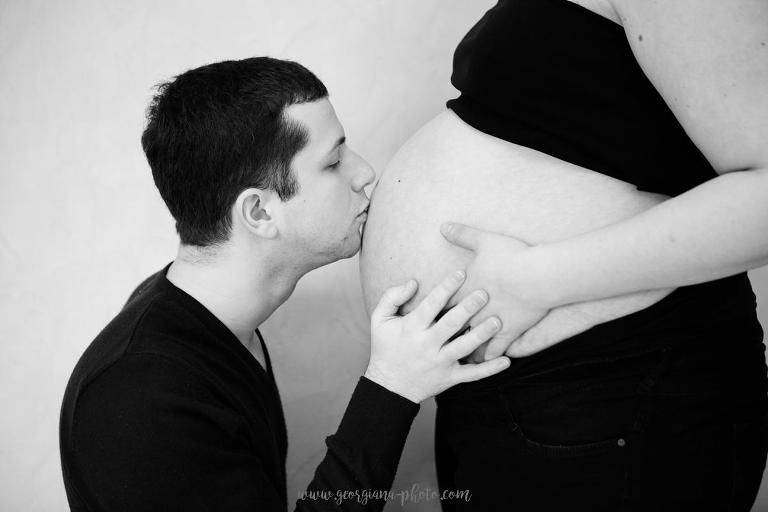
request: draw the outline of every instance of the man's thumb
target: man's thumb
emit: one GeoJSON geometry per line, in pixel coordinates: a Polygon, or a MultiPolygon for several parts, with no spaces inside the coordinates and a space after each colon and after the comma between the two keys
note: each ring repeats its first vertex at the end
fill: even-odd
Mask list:
{"type": "Polygon", "coordinates": [[[371,317],[372,321],[377,322],[381,320],[395,315],[400,307],[414,295],[418,286],[417,281],[412,279],[401,285],[388,288],[384,293],[378,304],[372,313],[371,317]]]}

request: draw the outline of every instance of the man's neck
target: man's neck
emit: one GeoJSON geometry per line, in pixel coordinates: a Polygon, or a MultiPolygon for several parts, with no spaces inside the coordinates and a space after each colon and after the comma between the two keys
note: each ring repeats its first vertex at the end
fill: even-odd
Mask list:
{"type": "Polygon", "coordinates": [[[176,259],[168,270],[167,277],[170,282],[197,300],[235,334],[235,335],[249,350],[254,342],[254,330],[271,315],[292,293],[301,274],[287,269],[276,268],[266,263],[239,257],[235,250],[225,249],[208,258],[202,257],[191,248],[181,246],[176,259]]]}

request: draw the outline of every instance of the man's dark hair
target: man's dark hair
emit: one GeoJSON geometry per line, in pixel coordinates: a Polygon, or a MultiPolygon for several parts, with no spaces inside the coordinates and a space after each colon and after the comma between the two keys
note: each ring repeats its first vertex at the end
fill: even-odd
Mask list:
{"type": "Polygon", "coordinates": [[[231,208],[239,193],[250,187],[273,190],[285,202],[299,190],[290,166],[291,159],[309,142],[305,127],[289,122],[283,114],[286,106],[318,100],[328,96],[326,88],[316,76],[298,63],[264,57],[234,61],[226,61],[195,68],[157,86],[157,91],[147,111],[147,124],[141,140],[156,186],[174,218],[182,245],[208,246],[226,242],[231,229],[231,208]]]}

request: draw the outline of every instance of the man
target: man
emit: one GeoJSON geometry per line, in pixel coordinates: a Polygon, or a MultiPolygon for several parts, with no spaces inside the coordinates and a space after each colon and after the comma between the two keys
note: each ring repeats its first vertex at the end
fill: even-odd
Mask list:
{"type": "MultiPolygon", "coordinates": [[[[283,414],[267,351],[257,329],[291,294],[299,278],[315,268],[357,253],[368,202],[364,189],[375,177],[369,165],[345,145],[344,133],[320,80],[297,64],[263,57],[210,64],[187,72],[161,86],[150,107],[142,142],[155,182],[176,223],[181,242],[176,261],[144,282],[82,356],[67,386],[61,413],[60,436],[63,475],[72,510],[285,510],[287,503],[285,464],[287,442],[283,414]]],[[[369,365],[355,390],[337,433],[327,439],[328,451],[309,487],[327,498],[299,501],[299,509],[380,510],[385,500],[355,498],[391,487],[399,456],[419,402],[459,382],[474,380],[502,371],[508,364],[506,357],[476,365],[459,365],[458,360],[492,337],[501,325],[495,318],[446,344],[488,300],[480,290],[434,321],[464,279],[463,271],[446,279],[411,315],[397,316],[397,309],[415,293],[415,281],[388,290],[372,317],[372,351],[369,365]]]]}

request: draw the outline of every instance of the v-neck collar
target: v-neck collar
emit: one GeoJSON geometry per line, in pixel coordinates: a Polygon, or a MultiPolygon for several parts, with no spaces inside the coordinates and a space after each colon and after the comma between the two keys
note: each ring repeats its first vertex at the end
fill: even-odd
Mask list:
{"type": "Polygon", "coordinates": [[[174,296],[183,306],[192,311],[195,316],[220,339],[231,350],[236,352],[238,356],[248,367],[259,375],[273,382],[274,378],[270,357],[264,340],[259,330],[255,330],[261,344],[267,366],[264,369],[254,356],[228,327],[217,317],[201,303],[183,290],[174,285],[167,277],[167,272],[172,262],[158,273],[156,284],[168,293],[174,296]]]}

